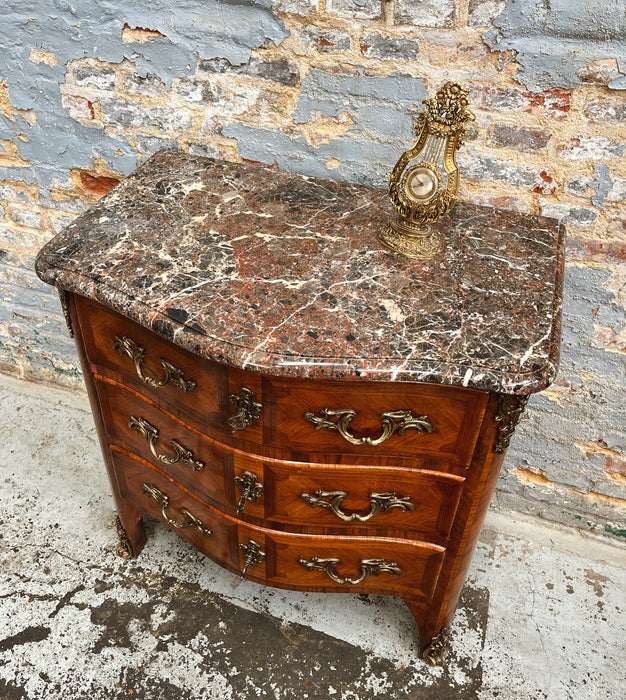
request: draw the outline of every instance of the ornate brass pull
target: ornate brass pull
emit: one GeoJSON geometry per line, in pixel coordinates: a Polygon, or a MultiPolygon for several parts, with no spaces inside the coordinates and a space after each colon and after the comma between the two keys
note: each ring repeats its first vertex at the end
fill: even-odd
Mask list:
{"type": "Polygon", "coordinates": [[[237,510],[238,513],[243,511],[245,506],[246,501],[251,503],[255,503],[257,499],[262,496],[263,490],[263,485],[259,483],[256,475],[248,471],[244,471],[242,475],[234,477],[234,482],[241,491],[241,496],[238,501],[237,510]]]}
{"type": "Polygon", "coordinates": [[[383,429],[382,434],[377,438],[366,437],[356,438],[348,430],[350,424],[358,412],[351,409],[342,409],[336,410],[325,408],[321,410],[321,416],[317,416],[313,411],[304,412],[304,418],[315,426],[316,431],[322,428],[338,431],[345,440],[354,445],[364,445],[375,446],[384,442],[396,432],[401,436],[410,428],[431,433],[434,429],[427,416],[414,417],[410,410],[387,411],[381,414],[383,429]],[[331,419],[337,419],[334,423],[331,419]]]}
{"type": "Polygon", "coordinates": [[[172,464],[179,463],[185,464],[195,471],[203,470],[206,465],[202,462],[195,459],[193,453],[175,440],[168,441],[175,451],[175,456],[171,457],[157,452],[156,445],[159,433],[158,429],[142,418],[137,418],[131,415],[128,425],[131,429],[145,437],[149,444],[150,449],[153,455],[159,460],[167,464],[172,464]]]}
{"type": "Polygon", "coordinates": [[[144,483],[142,487],[142,492],[148,495],[156,501],[161,507],[161,513],[163,518],[167,524],[176,529],[184,529],[189,528],[197,530],[202,535],[208,537],[212,536],[213,532],[204,526],[202,522],[190,513],[185,507],[180,510],[184,518],[180,523],[170,518],[166,511],[169,506],[169,497],[154,486],[149,486],[144,483]]]}
{"type": "Polygon", "coordinates": [[[262,404],[256,401],[256,393],[246,387],[241,387],[239,394],[231,394],[229,398],[233,406],[237,412],[232,416],[227,421],[233,432],[241,431],[249,427],[260,417],[262,410],[262,404]]]}
{"type": "Polygon", "coordinates": [[[126,354],[134,364],[137,374],[142,381],[150,386],[155,388],[162,387],[168,384],[173,384],[185,392],[193,391],[197,386],[195,382],[191,380],[185,380],[183,377],[183,371],[175,367],[166,360],[160,359],[160,363],[165,372],[164,378],[158,379],[145,375],[142,370],[145,349],[126,336],[121,337],[116,336],[112,347],[121,355],[126,354]]]}
{"type": "Polygon", "coordinates": [[[415,512],[415,505],[411,503],[409,496],[397,497],[396,492],[376,493],[370,494],[371,511],[364,516],[354,512],[349,514],[341,511],[341,504],[348,494],[342,491],[325,492],[318,489],[313,496],[307,493],[302,493],[301,498],[313,507],[322,507],[329,508],[337,517],[346,522],[366,522],[382,512],[389,513],[392,508],[399,508],[404,511],[415,512]],[[330,498],[330,502],[325,500],[330,498]]]}
{"type": "Polygon", "coordinates": [[[239,548],[246,556],[244,566],[240,578],[242,581],[249,567],[250,566],[255,566],[261,563],[266,558],[266,553],[261,550],[260,545],[250,538],[247,545],[240,543],[239,548]]]}
{"type": "Polygon", "coordinates": [[[378,576],[382,573],[386,573],[394,575],[401,575],[401,570],[395,562],[388,564],[382,559],[373,559],[361,560],[360,564],[361,568],[361,572],[359,577],[355,579],[347,577],[343,578],[335,573],[335,569],[340,563],[340,559],[334,558],[321,559],[317,557],[313,557],[310,562],[304,559],[299,559],[299,564],[303,566],[309,571],[320,571],[324,572],[335,582],[339,584],[357,585],[363,582],[370,575],[374,575],[378,576]]]}

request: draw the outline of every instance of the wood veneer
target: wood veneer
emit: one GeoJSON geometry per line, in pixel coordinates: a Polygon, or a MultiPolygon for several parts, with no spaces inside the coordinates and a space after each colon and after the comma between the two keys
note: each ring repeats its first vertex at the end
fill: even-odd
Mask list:
{"type": "Polygon", "coordinates": [[[191,529],[173,529],[213,560],[239,574],[246,560],[238,546],[254,539],[266,553],[265,561],[247,570],[248,578],[269,585],[300,590],[390,594],[403,598],[418,623],[420,654],[451,621],[502,459],[494,450],[498,437],[498,395],[478,390],[408,383],[373,385],[325,380],[285,380],[232,369],[194,356],[96,302],[70,294],[70,312],[122,526],[127,535],[131,554],[137,556],[146,542],[142,518],[146,513],[163,520],[159,505],[141,490],[144,483],[167,492],[174,521],[185,507],[215,533],[209,539],[191,529]],[[358,406],[363,418],[353,432],[363,434],[380,432],[380,412],[407,407],[433,419],[433,433],[391,437],[383,449],[350,445],[336,432],[321,433],[303,417],[305,410],[318,410],[328,404],[358,406]],[[309,506],[300,495],[320,491],[345,491],[344,512],[365,515],[371,510],[370,494],[390,492],[409,497],[416,510],[390,509],[365,522],[343,522],[329,508],[309,506]],[[141,381],[131,360],[112,349],[121,333],[145,347],[145,374],[157,377],[163,357],[177,366],[198,385],[191,393],[171,385],[155,388],[141,381]],[[357,580],[361,560],[380,559],[399,567],[403,574],[373,574],[357,585],[335,583],[324,571],[307,571],[298,560],[316,557],[341,559],[336,570],[341,577],[357,580]],[[227,424],[234,411],[227,396],[244,385],[253,385],[263,403],[263,418],[253,427],[234,434],[227,424]],[[175,456],[168,442],[174,438],[205,466],[197,471],[182,463],[166,464],[153,457],[145,437],[128,427],[130,418],[141,417],[159,429],[158,447],[165,456],[175,456]],[[240,493],[233,480],[247,471],[255,473],[263,485],[263,497],[235,512],[240,493]]]}

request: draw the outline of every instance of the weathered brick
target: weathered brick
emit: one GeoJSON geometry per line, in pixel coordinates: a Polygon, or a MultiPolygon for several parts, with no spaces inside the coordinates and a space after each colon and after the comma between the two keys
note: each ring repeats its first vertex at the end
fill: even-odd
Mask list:
{"type": "Polygon", "coordinates": [[[543,216],[559,219],[565,223],[577,227],[588,227],[594,224],[597,219],[597,213],[589,209],[581,207],[572,207],[552,202],[540,201],[540,209],[543,216]]]}
{"type": "Polygon", "coordinates": [[[104,122],[122,128],[156,128],[166,132],[181,129],[189,129],[191,125],[191,118],[189,113],[169,107],[161,107],[139,108],[136,104],[117,99],[104,101],[101,104],[104,122]]]}
{"type": "Polygon", "coordinates": [[[571,93],[560,89],[552,89],[543,92],[535,93],[527,91],[523,93],[531,109],[537,109],[557,119],[565,118],[571,109],[571,93]]]}
{"type": "Polygon", "coordinates": [[[597,161],[612,160],[623,156],[626,145],[603,136],[592,136],[586,137],[581,135],[571,139],[567,144],[560,145],[557,149],[558,155],[565,160],[587,161],[590,160],[597,161]]]}
{"type": "Polygon", "coordinates": [[[238,66],[233,66],[225,59],[217,58],[200,61],[199,67],[201,71],[212,73],[229,73],[276,82],[286,86],[296,86],[299,81],[299,75],[297,67],[294,63],[283,59],[272,61],[267,61],[252,57],[248,63],[238,66]]]}
{"type": "Polygon", "coordinates": [[[209,145],[200,143],[189,143],[189,153],[193,155],[203,156],[213,158],[220,158],[220,151],[219,149],[209,145]]]}
{"type": "Polygon", "coordinates": [[[31,210],[11,207],[7,211],[8,216],[17,224],[31,228],[40,228],[42,221],[41,214],[31,210]]]}
{"type": "Polygon", "coordinates": [[[516,165],[489,157],[482,157],[473,155],[463,154],[458,156],[459,163],[463,177],[474,180],[502,182],[517,188],[532,188],[536,182],[537,174],[535,170],[525,167],[516,165]]]}
{"type": "Polygon", "coordinates": [[[551,136],[549,132],[539,129],[533,129],[513,126],[506,124],[493,124],[488,143],[496,147],[504,147],[522,151],[545,149],[551,136]]]}
{"type": "Polygon", "coordinates": [[[83,189],[88,194],[101,196],[107,193],[117,185],[121,179],[112,177],[100,175],[95,175],[82,171],[84,172],[80,172],[80,178],[83,189]]]}
{"type": "Polygon", "coordinates": [[[412,24],[416,26],[431,27],[448,27],[452,26],[454,20],[455,6],[454,0],[423,0],[419,3],[414,0],[396,0],[395,9],[395,18],[396,22],[401,23],[412,24]]]}
{"type": "Polygon", "coordinates": [[[377,19],[381,16],[381,0],[326,0],[326,10],[331,15],[344,18],[377,19]]]}
{"type": "Polygon", "coordinates": [[[472,105],[478,109],[484,109],[490,111],[499,111],[504,112],[518,110],[527,106],[527,101],[524,96],[525,92],[521,88],[513,87],[502,88],[481,86],[471,90],[470,100],[472,105]]]}
{"type": "Polygon", "coordinates": [[[607,194],[605,200],[607,202],[619,203],[626,201],[626,179],[622,178],[616,178],[613,182],[612,186],[610,190],[607,194]]]}
{"type": "Polygon", "coordinates": [[[23,192],[21,188],[13,186],[6,184],[0,184],[0,200],[16,201],[20,201],[29,202],[28,196],[23,192]]]}
{"type": "Polygon", "coordinates": [[[75,217],[65,216],[58,216],[51,218],[51,222],[52,228],[56,234],[61,231],[73,221],[75,217]]]}
{"type": "Polygon", "coordinates": [[[591,61],[585,66],[577,71],[577,76],[582,82],[593,83],[601,85],[607,85],[614,80],[620,78],[623,74],[620,70],[616,58],[610,58],[591,61]]]}
{"type": "Polygon", "coordinates": [[[491,25],[493,21],[503,10],[506,5],[506,0],[469,0],[469,11],[468,22],[469,26],[478,27],[491,25]]]}
{"type": "Polygon", "coordinates": [[[364,57],[407,62],[417,60],[419,53],[419,41],[414,39],[401,38],[369,33],[363,36],[360,42],[360,50],[364,57]]]}
{"type": "Polygon", "coordinates": [[[568,180],[565,185],[565,189],[566,193],[579,197],[583,197],[590,198],[593,193],[590,187],[590,184],[594,178],[582,175],[577,175],[568,180]]]}
{"type": "Polygon", "coordinates": [[[590,121],[617,125],[622,126],[626,124],[626,99],[622,98],[613,98],[615,99],[597,100],[592,100],[585,106],[584,114],[590,121]]]}
{"type": "Polygon", "coordinates": [[[114,88],[116,74],[114,70],[110,68],[104,68],[89,66],[80,66],[73,69],[73,73],[76,84],[80,86],[92,86],[102,90],[110,90],[114,88]]]}
{"type": "Polygon", "coordinates": [[[336,117],[347,112],[353,120],[352,130],[364,132],[372,136],[380,137],[384,140],[410,137],[413,128],[412,109],[426,94],[422,80],[406,74],[394,73],[387,76],[367,76],[359,74],[331,73],[319,70],[311,70],[303,81],[300,99],[294,117],[295,123],[306,123],[320,115],[324,117],[336,117]]]}
{"type": "Polygon", "coordinates": [[[178,151],[178,142],[172,138],[152,136],[143,134],[139,134],[136,139],[137,147],[140,153],[145,156],[149,156],[161,150],[174,151],[178,151]]]}
{"type": "MultiPolygon", "coordinates": [[[[594,335],[593,344],[606,350],[626,354],[626,335],[616,333],[612,327],[602,327],[596,326],[594,330],[594,335]]],[[[616,466],[620,465],[622,475],[626,475],[626,456],[612,463],[616,466]]],[[[616,471],[615,473],[620,473],[616,471]]]]}
{"type": "Polygon", "coordinates": [[[328,53],[332,53],[349,50],[351,42],[349,35],[334,29],[326,29],[311,25],[301,32],[300,38],[306,47],[312,50],[328,53]]]}
{"type": "Polygon", "coordinates": [[[220,86],[214,86],[206,80],[196,77],[184,77],[176,80],[173,84],[173,91],[185,99],[188,103],[200,105],[210,103],[217,103],[222,97],[224,92],[220,86]]]}
{"type": "Polygon", "coordinates": [[[302,15],[307,15],[312,14],[319,9],[320,0],[271,0],[273,9],[280,12],[302,15]]]}
{"type": "MultiPolygon", "coordinates": [[[[608,242],[604,240],[591,239],[585,238],[577,239],[569,237],[567,247],[567,258],[573,260],[581,260],[593,262],[599,262],[605,265],[622,264],[626,261],[626,243],[618,241],[612,242],[608,242]]],[[[621,229],[621,234],[626,233],[626,221],[620,217],[621,229]]],[[[611,223],[606,231],[611,231],[611,223]]]]}
{"type": "Polygon", "coordinates": [[[566,91],[555,89],[539,93],[535,93],[515,87],[500,88],[483,86],[472,90],[471,95],[471,102],[475,108],[493,111],[507,112],[522,110],[526,112],[536,111],[557,120],[565,119],[571,108],[571,94],[566,91]]]}
{"type": "Polygon", "coordinates": [[[504,195],[491,195],[487,193],[472,193],[471,198],[472,203],[480,205],[524,213],[528,213],[530,208],[527,200],[521,198],[504,195]]]}
{"type": "Polygon", "coordinates": [[[128,74],[124,76],[124,89],[127,93],[132,94],[152,96],[156,96],[163,93],[165,89],[165,85],[158,76],[149,73],[144,77],[134,74],[128,74]]]}
{"type": "Polygon", "coordinates": [[[61,98],[62,106],[67,110],[72,118],[78,120],[93,120],[95,117],[95,113],[93,105],[91,101],[83,97],[74,95],[62,94],[61,98]]]}
{"type": "Polygon", "coordinates": [[[0,226],[0,246],[4,243],[14,246],[20,246],[20,248],[34,250],[39,246],[40,242],[37,236],[30,231],[25,231],[23,228],[18,231],[7,226],[0,226]]]}
{"type": "Polygon", "coordinates": [[[532,192],[544,194],[553,194],[556,189],[556,184],[551,176],[544,170],[536,173],[535,180],[532,188],[532,192]]]}

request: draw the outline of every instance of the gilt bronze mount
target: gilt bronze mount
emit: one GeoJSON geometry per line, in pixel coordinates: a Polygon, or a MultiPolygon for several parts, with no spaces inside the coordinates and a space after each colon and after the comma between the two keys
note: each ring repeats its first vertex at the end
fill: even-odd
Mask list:
{"type": "Polygon", "coordinates": [[[495,452],[501,454],[505,452],[508,447],[517,425],[528,403],[529,396],[499,394],[498,412],[494,420],[500,423],[497,443],[495,448],[495,452]]]}
{"type": "Polygon", "coordinates": [[[305,411],[303,418],[315,426],[315,430],[326,429],[336,431],[347,441],[353,445],[361,445],[376,446],[381,444],[396,433],[402,437],[408,429],[414,429],[420,432],[433,432],[433,427],[427,416],[414,416],[410,410],[387,411],[381,414],[382,432],[378,437],[357,437],[350,433],[349,426],[357,414],[357,410],[349,409],[336,409],[322,408],[320,417],[311,411],[305,411]]]}
{"type": "Polygon", "coordinates": [[[388,563],[381,559],[365,559],[360,561],[360,573],[357,578],[343,577],[336,573],[335,568],[342,563],[339,558],[323,558],[313,557],[310,561],[303,558],[299,559],[299,564],[304,567],[309,571],[320,571],[325,573],[333,581],[341,585],[359,585],[371,575],[377,576],[383,573],[395,575],[401,575],[402,572],[396,562],[388,563]]]}
{"type": "Polygon", "coordinates": [[[430,226],[446,215],[455,200],[459,185],[459,174],[455,159],[456,152],[464,140],[467,122],[476,118],[468,108],[468,91],[455,82],[448,82],[437,92],[436,97],[424,100],[425,108],[419,115],[415,129],[417,139],[412,148],[404,152],[389,175],[389,197],[398,215],[379,230],[378,237],[383,244],[394,251],[413,258],[432,258],[444,248],[443,234],[430,226]]]}
{"type": "Polygon", "coordinates": [[[113,345],[113,349],[121,355],[127,355],[134,365],[138,377],[146,384],[154,388],[159,388],[171,384],[177,387],[184,392],[189,392],[195,390],[197,386],[193,380],[185,380],[183,371],[164,359],[160,359],[159,361],[164,371],[164,376],[160,378],[153,377],[145,374],[142,367],[145,355],[145,349],[134,341],[126,336],[121,337],[115,336],[113,345]]]}
{"type": "Polygon", "coordinates": [[[340,519],[345,522],[367,522],[382,512],[389,513],[392,508],[399,508],[403,511],[415,512],[415,507],[409,496],[398,497],[395,492],[375,493],[370,494],[370,511],[364,515],[355,512],[347,513],[342,510],[342,502],[349,494],[344,491],[330,491],[316,490],[312,496],[308,493],[302,493],[300,497],[312,507],[328,508],[340,519]]]}
{"type": "Polygon", "coordinates": [[[233,433],[239,432],[253,425],[256,420],[261,416],[263,405],[255,399],[257,399],[255,392],[246,387],[241,387],[239,394],[231,394],[229,398],[232,405],[236,413],[228,419],[228,423],[233,433]]]}

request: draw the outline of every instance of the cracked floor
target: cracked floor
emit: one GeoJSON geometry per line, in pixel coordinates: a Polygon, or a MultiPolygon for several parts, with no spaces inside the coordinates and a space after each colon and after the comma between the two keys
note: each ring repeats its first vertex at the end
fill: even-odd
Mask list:
{"type": "Polygon", "coordinates": [[[239,579],[209,561],[156,521],[147,522],[148,544],[138,560],[124,561],[115,556],[116,538],[113,505],[88,405],[84,397],[0,376],[0,689],[0,700],[84,699],[223,700],[253,698],[346,700],[403,699],[601,700],[622,697],[626,686],[626,575],[625,550],[535,521],[490,512],[480,539],[454,621],[448,668],[431,668],[416,659],[415,625],[403,603],[392,597],[309,594],[268,589],[239,579]]]}

